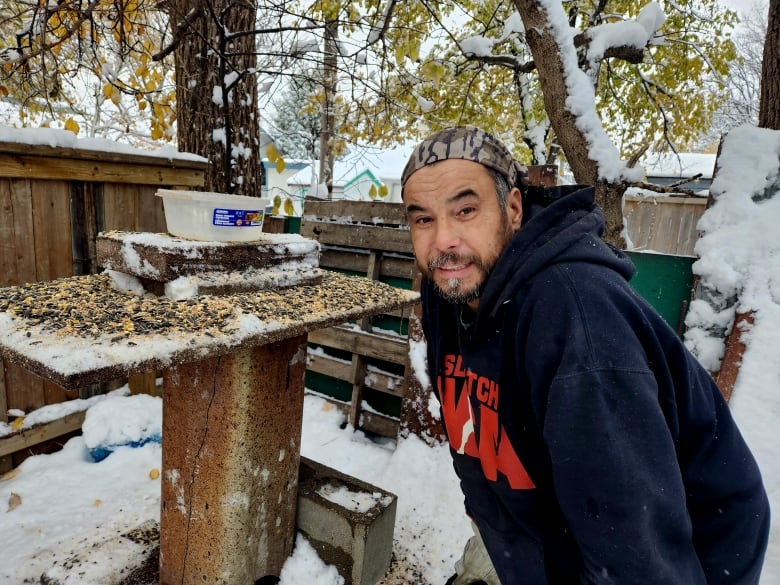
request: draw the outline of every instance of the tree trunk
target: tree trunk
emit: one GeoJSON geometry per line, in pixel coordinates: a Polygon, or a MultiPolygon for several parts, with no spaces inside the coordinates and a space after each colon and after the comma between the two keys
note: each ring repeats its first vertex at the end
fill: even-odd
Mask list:
{"type": "Polygon", "coordinates": [[[780,130],[780,0],[770,0],[767,22],[767,33],[765,39],[760,88],[759,127],[771,129],[780,130]]]}
{"type": "Polygon", "coordinates": [[[623,235],[622,197],[626,188],[623,184],[609,184],[598,180],[598,163],[589,156],[590,147],[584,134],[577,128],[575,116],[564,106],[569,96],[561,55],[561,49],[549,26],[548,16],[541,2],[534,0],[515,0],[515,4],[523,22],[526,32],[526,39],[533,56],[543,94],[545,108],[554,132],[578,183],[596,186],[596,201],[604,211],[606,227],[603,239],[619,248],[626,247],[623,235]]]}
{"type": "Polygon", "coordinates": [[[166,5],[173,29],[186,20],[190,22],[180,30],[174,51],[177,107],[178,150],[205,156],[211,163],[206,172],[204,189],[212,191],[259,196],[262,184],[257,96],[255,40],[254,34],[235,34],[255,29],[256,5],[254,0],[235,2],[227,0],[167,0],[166,5]],[[192,17],[193,11],[199,11],[198,17],[192,17]]]}
{"type": "Polygon", "coordinates": [[[601,208],[604,214],[605,220],[605,229],[602,239],[608,243],[620,249],[625,249],[626,243],[623,231],[624,230],[623,197],[627,188],[626,184],[618,183],[609,183],[599,180],[596,184],[596,202],[601,208]]]}
{"type": "Polygon", "coordinates": [[[332,188],[334,165],[334,159],[331,141],[335,133],[335,98],[337,86],[338,21],[327,21],[324,32],[323,61],[322,75],[323,79],[323,100],[321,116],[320,147],[320,163],[319,182],[327,187],[328,198],[332,198],[332,188]]]}

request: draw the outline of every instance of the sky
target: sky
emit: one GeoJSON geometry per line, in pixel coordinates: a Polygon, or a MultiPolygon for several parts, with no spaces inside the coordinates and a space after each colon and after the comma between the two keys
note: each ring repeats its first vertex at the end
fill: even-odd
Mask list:
{"type": "MultiPolygon", "coordinates": [[[[707,368],[717,364],[723,352],[723,337],[712,333],[729,326],[737,312],[753,312],[754,324],[746,333],[747,347],[730,405],[735,418],[759,464],[773,509],[780,510],[780,464],[777,420],[780,415],[780,217],[780,196],[764,198],[766,185],[778,188],[780,169],[780,133],[747,127],[732,131],[724,142],[718,174],[712,186],[716,201],[700,221],[703,236],[695,249],[700,258],[693,267],[700,276],[711,300],[693,303],[687,321],[686,343],[707,368]]],[[[114,447],[108,443],[140,443],[156,435],[159,400],[132,396],[124,388],[86,403],[57,405],[31,413],[12,412],[10,417],[25,416],[24,423],[55,419],[65,408],[88,408],[84,435],[71,439],[59,453],[29,457],[20,467],[0,479],[0,583],[37,583],[42,573],[59,571],[63,561],[77,550],[96,555],[120,532],[159,517],[161,451],[155,440],[137,447],[114,447]],[[93,455],[102,446],[114,452],[98,462],[93,455]]],[[[405,439],[375,441],[346,425],[340,412],[322,398],[308,392],[304,407],[302,454],[398,495],[393,552],[401,561],[385,579],[385,585],[402,583],[439,584],[445,581],[470,532],[446,446],[429,446],[414,436],[405,439]]],[[[578,117],[580,128],[588,137],[602,177],[632,176],[588,110],[592,92],[573,65],[577,55],[564,53],[572,99],[564,105],[578,117]]],[[[300,536],[293,554],[287,561],[281,575],[283,585],[338,585],[344,581],[332,567],[326,566],[300,536]]],[[[780,585],[780,519],[776,513],[771,523],[770,544],[760,585],[780,585]]],[[[569,37],[560,3],[544,0],[562,39],[569,37]]],[[[94,571],[120,570],[118,557],[97,556],[101,562],[90,568],[94,571]]],[[[74,577],[82,585],[106,585],[106,574],[74,577]]],[[[60,135],[41,130],[46,143],[57,142],[60,135]]],[[[413,347],[413,361],[420,363],[421,347],[413,347]]],[[[645,23],[657,20],[658,13],[647,12],[645,23]]],[[[0,424],[0,434],[11,432],[10,425],[0,424]]]]}

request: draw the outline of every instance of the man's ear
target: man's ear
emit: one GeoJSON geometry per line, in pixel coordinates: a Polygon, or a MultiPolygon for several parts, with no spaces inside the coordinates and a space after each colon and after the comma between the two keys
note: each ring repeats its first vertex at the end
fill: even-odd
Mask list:
{"type": "Polygon", "coordinates": [[[507,196],[506,212],[511,228],[515,231],[519,230],[521,226],[523,214],[522,195],[519,188],[515,187],[510,190],[507,196]]]}

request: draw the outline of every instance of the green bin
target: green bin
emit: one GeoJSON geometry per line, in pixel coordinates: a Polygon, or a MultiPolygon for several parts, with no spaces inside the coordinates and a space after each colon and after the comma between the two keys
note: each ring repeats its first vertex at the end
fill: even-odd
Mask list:
{"type": "Polygon", "coordinates": [[[687,256],[680,256],[650,252],[625,251],[636,267],[636,272],[630,283],[635,290],[653,306],[678,334],[682,334],[684,330],[684,320],[690,300],[693,283],[692,265],[696,258],[687,256]]]}
{"type": "Polygon", "coordinates": [[[285,225],[284,227],[285,233],[293,233],[300,234],[301,222],[301,217],[287,216],[289,217],[285,217],[285,225]]]}

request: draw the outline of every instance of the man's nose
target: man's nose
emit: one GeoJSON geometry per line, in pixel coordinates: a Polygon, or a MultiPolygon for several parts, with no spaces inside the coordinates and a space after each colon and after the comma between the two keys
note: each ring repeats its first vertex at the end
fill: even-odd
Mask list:
{"type": "Polygon", "coordinates": [[[438,251],[450,251],[457,247],[460,242],[460,235],[457,226],[453,225],[451,221],[444,220],[437,222],[434,245],[438,251]]]}

